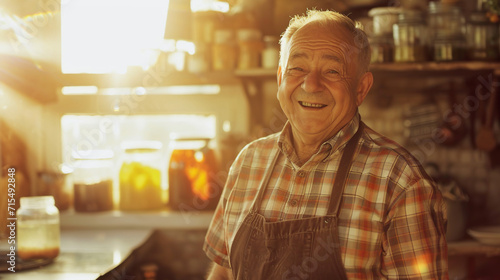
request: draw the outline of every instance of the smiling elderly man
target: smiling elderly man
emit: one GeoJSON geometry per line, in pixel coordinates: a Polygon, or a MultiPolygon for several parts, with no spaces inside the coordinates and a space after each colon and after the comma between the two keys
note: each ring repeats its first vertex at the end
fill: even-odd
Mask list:
{"type": "Polygon", "coordinates": [[[278,100],[288,120],[281,132],[252,142],[243,149],[232,166],[220,201],[207,234],[204,249],[210,259],[215,262],[210,271],[210,279],[448,279],[444,204],[439,190],[414,157],[399,145],[367,127],[361,120],[358,109],[372,86],[373,76],[369,71],[370,49],[366,35],[351,19],[336,12],[311,10],[304,16],[293,18],[281,40],[281,55],[278,73],[278,100]]]}

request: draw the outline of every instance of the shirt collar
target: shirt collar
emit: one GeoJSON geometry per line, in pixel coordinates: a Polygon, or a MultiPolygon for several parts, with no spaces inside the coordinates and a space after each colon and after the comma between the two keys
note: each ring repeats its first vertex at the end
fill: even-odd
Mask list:
{"type": "MultiPolygon", "coordinates": [[[[360,121],[360,116],[357,112],[354,117],[335,135],[331,138],[322,143],[319,151],[328,151],[325,156],[323,160],[327,159],[336,151],[340,148],[346,145],[347,143],[353,136],[357,131],[359,127],[360,121]]],[[[292,136],[292,130],[291,125],[288,120],[285,125],[280,134],[278,141],[278,145],[281,151],[286,155],[293,161],[294,154],[296,155],[295,151],[293,147],[292,136]]]]}

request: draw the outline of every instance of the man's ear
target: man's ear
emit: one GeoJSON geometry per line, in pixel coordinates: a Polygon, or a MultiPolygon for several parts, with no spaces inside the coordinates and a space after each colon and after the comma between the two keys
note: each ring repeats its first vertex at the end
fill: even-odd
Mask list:
{"type": "Polygon", "coordinates": [[[365,72],[360,79],[356,90],[356,106],[360,106],[367,95],[373,84],[373,76],[371,72],[365,72]]]}
{"type": "Polygon", "coordinates": [[[277,72],[277,81],[279,87],[281,85],[282,77],[282,70],[281,66],[279,66],[277,72]]]}

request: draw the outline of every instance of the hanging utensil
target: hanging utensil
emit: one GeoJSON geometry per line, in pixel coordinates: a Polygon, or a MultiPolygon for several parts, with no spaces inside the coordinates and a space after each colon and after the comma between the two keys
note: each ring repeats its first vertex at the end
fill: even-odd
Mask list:
{"type": "Polygon", "coordinates": [[[449,100],[450,112],[446,116],[443,122],[438,130],[438,134],[434,135],[439,142],[447,146],[452,146],[457,144],[466,136],[467,132],[465,121],[461,115],[454,111],[454,107],[456,103],[456,94],[454,84],[453,82],[450,82],[449,91],[449,100]]]}
{"type": "Polygon", "coordinates": [[[476,145],[478,149],[489,152],[493,151],[496,146],[496,140],[493,129],[493,120],[495,111],[496,97],[497,93],[495,89],[496,88],[492,88],[491,95],[488,101],[488,105],[487,105],[485,122],[479,130],[476,137],[476,145]]]}

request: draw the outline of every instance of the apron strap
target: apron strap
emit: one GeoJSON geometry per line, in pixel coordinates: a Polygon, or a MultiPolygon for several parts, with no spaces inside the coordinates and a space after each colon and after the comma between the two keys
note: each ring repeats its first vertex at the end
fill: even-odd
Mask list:
{"type": "Polygon", "coordinates": [[[354,136],[350,139],[345,148],[340,161],[339,168],[335,177],[335,179],[327,215],[334,215],[338,216],[338,210],[340,205],[341,199],[346,183],[352,163],[353,157],[359,140],[364,129],[364,125],[360,120],[358,129],[354,136]]]}
{"type": "Polygon", "coordinates": [[[267,166],[262,180],[260,180],[260,184],[257,190],[257,195],[256,199],[254,199],[253,203],[250,209],[250,212],[254,212],[257,213],[258,211],[258,207],[261,205],[266,188],[267,190],[267,185],[270,179],[271,175],[273,171],[279,155],[279,149],[277,148],[271,156],[271,160],[267,166]]]}

